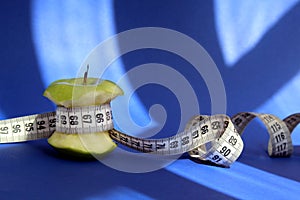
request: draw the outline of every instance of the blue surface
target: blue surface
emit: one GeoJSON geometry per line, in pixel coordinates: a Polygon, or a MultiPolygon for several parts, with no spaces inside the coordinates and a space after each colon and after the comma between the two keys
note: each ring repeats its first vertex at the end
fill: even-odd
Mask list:
{"type": "MultiPolygon", "coordinates": [[[[300,62],[300,5],[298,1],[285,1],[284,7],[280,2],[272,7],[269,1],[247,1],[223,4],[219,1],[132,1],[87,1],[79,3],[72,1],[11,1],[1,2],[0,12],[1,26],[1,45],[0,54],[2,60],[0,86],[0,115],[1,119],[55,110],[55,106],[41,95],[49,83],[54,79],[76,77],[77,69],[88,52],[101,41],[113,34],[137,27],[153,26],[168,28],[184,33],[198,42],[206,49],[217,65],[225,84],[227,99],[227,114],[231,115],[243,111],[253,111],[273,113],[282,118],[294,112],[300,112],[299,66],[300,62]],[[257,30],[258,35],[247,34],[247,24],[250,32],[257,30]],[[224,41],[230,33],[236,37],[224,41]]],[[[0,199],[181,199],[185,198],[198,199],[298,199],[300,192],[300,138],[299,127],[293,132],[294,154],[289,158],[271,159],[266,154],[268,134],[257,119],[247,127],[243,136],[245,147],[241,157],[228,169],[220,168],[194,163],[184,155],[172,164],[162,169],[153,172],[136,174],[121,172],[110,168],[97,161],[81,162],[62,158],[44,140],[15,144],[0,144],[0,199]]],[[[191,68],[186,61],[167,52],[148,49],[127,54],[115,66],[118,76],[140,64],[155,62],[172,66],[188,78],[197,93],[202,114],[210,114],[210,99],[204,97],[208,92],[204,82],[191,68]]],[[[160,103],[165,106],[168,116],[166,124],[158,135],[163,137],[176,131],[180,113],[177,100],[166,88],[156,85],[148,85],[138,90],[134,99],[142,108],[137,113],[147,114],[146,110],[155,103],[160,103]]],[[[145,117],[136,120],[147,120],[145,117]]],[[[110,74],[111,79],[117,78],[110,74]]]]}

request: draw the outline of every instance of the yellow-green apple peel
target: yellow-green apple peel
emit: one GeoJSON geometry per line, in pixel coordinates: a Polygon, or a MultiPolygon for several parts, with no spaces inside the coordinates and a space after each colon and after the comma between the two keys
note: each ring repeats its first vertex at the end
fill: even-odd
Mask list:
{"type": "MultiPolygon", "coordinates": [[[[101,80],[97,78],[75,78],[71,79],[64,79],[53,82],[44,92],[44,96],[48,98],[58,106],[62,106],[68,108],[107,104],[119,95],[123,95],[123,91],[119,86],[112,82],[107,80],[101,80]]],[[[116,148],[116,144],[111,139],[107,131],[80,134],[82,133],[74,133],[70,134],[56,131],[48,138],[48,143],[56,149],[68,155],[78,157],[82,157],[103,156],[114,150],[116,148]]]]}

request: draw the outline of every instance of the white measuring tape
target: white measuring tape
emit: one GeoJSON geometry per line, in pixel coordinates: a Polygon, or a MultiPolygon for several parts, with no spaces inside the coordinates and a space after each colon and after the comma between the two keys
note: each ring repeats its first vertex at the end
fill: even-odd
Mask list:
{"type": "Polygon", "coordinates": [[[113,129],[113,122],[112,113],[111,109],[110,104],[103,104],[105,105],[97,106],[78,107],[72,108],[67,108],[59,106],[56,111],[56,131],[64,133],[72,134],[77,133],[89,133],[100,132],[108,130],[113,129]]]}
{"type": "Polygon", "coordinates": [[[199,158],[205,160],[209,160],[219,165],[228,166],[238,158],[243,149],[243,142],[239,134],[235,131],[234,126],[228,116],[224,115],[216,115],[212,116],[197,116],[190,120],[185,129],[182,133],[179,133],[171,137],[162,139],[144,139],[133,137],[115,130],[116,129],[109,130],[111,137],[122,144],[137,150],[144,152],[149,152],[162,155],[168,155],[181,154],[187,152],[193,157],[199,158]]]}
{"type": "Polygon", "coordinates": [[[231,118],[225,115],[204,116],[200,115],[194,117],[188,122],[184,131],[171,137],[160,139],[147,139],[134,137],[114,129],[113,122],[113,118],[110,104],[103,105],[71,108],[57,107],[56,112],[52,112],[4,120],[0,121],[0,143],[9,143],[26,141],[47,138],[56,130],[68,134],[81,133],[81,134],[97,132],[108,131],[112,139],[121,144],[139,151],[161,155],[169,155],[180,154],[188,152],[191,157],[209,161],[227,167],[235,161],[240,155],[243,149],[243,142],[241,138],[241,134],[247,125],[253,118],[258,117],[266,126],[270,136],[268,147],[268,152],[270,156],[290,156],[293,151],[293,147],[291,139],[291,133],[300,121],[300,113],[294,114],[282,120],[273,115],[267,114],[260,114],[248,112],[239,113],[231,118]]]}
{"type": "Polygon", "coordinates": [[[29,116],[21,117],[10,119],[0,121],[0,143],[9,143],[26,141],[40,139],[49,137],[56,129],[56,116],[55,112],[50,112],[48,113],[31,115],[29,116]]]}

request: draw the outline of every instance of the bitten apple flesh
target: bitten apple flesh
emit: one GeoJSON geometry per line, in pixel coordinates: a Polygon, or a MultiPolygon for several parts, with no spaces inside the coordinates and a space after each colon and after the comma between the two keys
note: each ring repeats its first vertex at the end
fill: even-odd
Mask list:
{"type": "MultiPolygon", "coordinates": [[[[53,82],[44,92],[44,96],[51,100],[58,106],[63,106],[67,108],[74,107],[80,107],[94,105],[100,105],[108,103],[118,96],[123,95],[123,91],[119,86],[112,82],[107,80],[101,80],[97,78],[88,78],[84,80],[83,78],[74,78],[72,79],[64,79],[53,82]]],[[[86,158],[91,158],[94,156],[100,157],[105,155],[112,151],[116,148],[116,144],[111,139],[107,131],[101,132],[89,133],[79,134],[81,133],[69,134],[55,131],[48,139],[48,143],[57,150],[73,157],[86,158]]]]}

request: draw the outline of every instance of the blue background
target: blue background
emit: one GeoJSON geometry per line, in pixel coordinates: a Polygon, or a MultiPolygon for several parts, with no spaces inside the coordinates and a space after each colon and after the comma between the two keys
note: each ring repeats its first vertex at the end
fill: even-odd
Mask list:
{"type": "MultiPolygon", "coordinates": [[[[41,95],[51,81],[62,78],[74,77],[81,62],[92,48],[104,39],[116,33],[135,28],[152,26],[173,29],[189,36],[201,44],[214,60],[223,78],[227,97],[227,114],[231,116],[237,112],[248,111],[271,113],[283,118],[292,113],[299,112],[300,82],[300,3],[296,1],[263,1],[250,1],[221,3],[221,1],[131,1],[62,1],[3,1],[0,8],[1,30],[1,46],[0,113],[2,119],[55,110],[55,106],[41,95]]],[[[260,197],[276,199],[296,199],[300,191],[300,167],[299,130],[293,131],[294,154],[289,158],[271,159],[266,154],[268,134],[259,121],[255,120],[246,130],[243,136],[245,147],[241,157],[229,169],[225,169],[194,163],[185,156],[163,169],[145,174],[133,174],[117,171],[97,162],[81,162],[64,159],[49,147],[46,140],[34,141],[16,144],[1,144],[0,149],[0,199],[165,199],[180,199],[184,198],[201,199],[256,199],[260,197]]],[[[210,114],[210,100],[201,97],[209,94],[203,80],[195,75],[188,63],[172,54],[154,50],[145,50],[131,53],[123,57],[118,66],[125,71],[143,63],[156,62],[171,66],[187,76],[197,92],[202,114],[210,114]]],[[[162,103],[169,114],[167,122],[160,136],[173,131],[179,115],[178,103],[170,91],[160,86],[154,85],[144,87],[137,91],[136,101],[140,101],[146,111],[154,103],[162,103]]]]}

